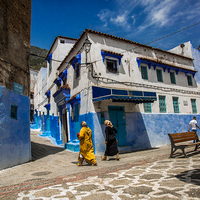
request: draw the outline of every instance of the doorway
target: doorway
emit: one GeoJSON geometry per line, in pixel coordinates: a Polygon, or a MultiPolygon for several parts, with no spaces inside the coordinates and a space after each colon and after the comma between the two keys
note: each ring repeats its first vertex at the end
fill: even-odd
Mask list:
{"type": "Polygon", "coordinates": [[[66,109],[63,109],[62,114],[62,128],[63,140],[63,144],[68,143],[68,127],[67,114],[66,109]]]}
{"type": "Polygon", "coordinates": [[[117,129],[118,133],[117,132],[116,137],[118,141],[118,146],[125,146],[127,145],[126,138],[126,128],[125,113],[124,106],[108,106],[109,116],[110,116],[110,120],[115,128],[117,129]]]}

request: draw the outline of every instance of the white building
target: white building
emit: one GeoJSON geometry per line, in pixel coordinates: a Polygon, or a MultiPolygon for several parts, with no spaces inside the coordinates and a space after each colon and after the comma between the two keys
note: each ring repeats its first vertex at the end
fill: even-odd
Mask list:
{"type": "Polygon", "coordinates": [[[44,106],[48,103],[48,99],[46,95],[45,94],[47,90],[47,68],[43,68],[43,66],[38,73],[37,83],[35,84],[34,91],[34,101],[35,109],[39,112],[38,115],[42,115],[44,111],[45,115],[46,114],[46,110],[44,106]]]}
{"type": "MultiPolygon", "coordinates": [[[[185,56],[193,58],[194,69],[196,70],[199,71],[200,67],[200,51],[199,49],[195,49],[192,45],[193,44],[189,41],[187,42],[182,44],[168,51],[170,51],[170,52],[185,56]]],[[[200,73],[198,72],[195,76],[195,81],[196,79],[197,84],[200,84],[200,73]]]]}
{"type": "Polygon", "coordinates": [[[50,115],[54,114],[55,116],[59,115],[58,112],[59,112],[52,96],[57,90],[57,86],[54,83],[54,82],[58,75],[57,73],[57,69],[60,64],[71,49],[76,41],[76,39],[62,36],[57,36],[54,41],[47,55],[46,59],[48,60],[47,65],[47,91],[45,92],[49,92],[50,98],[50,115]]]}
{"type": "Polygon", "coordinates": [[[30,69],[30,105],[31,103],[30,107],[31,105],[30,112],[30,121],[33,121],[34,119],[34,89],[36,82],[37,84],[37,79],[38,71],[31,68],[30,69]]]}
{"type": "Polygon", "coordinates": [[[105,119],[110,119],[118,131],[117,137],[119,142],[118,144],[120,151],[132,151],[130,150],[149,148],[169,144],[168,133],[187,131],[189,122],[194,114],[199,118],[200,102],[199,94],[199,88],[196,82],[195,77],[196,71],[193,65],[193,58],[189,55],[185,56],[176,54],[110,35],[90,30],[85,30],[75,44],[58,68],[58,77],[54,82],[59,86],[53,96],[58,107],[65,117],[64,129],[63,140],[66,136],[67,148],[74,150],[72,146],[76,144],[76,135],[80,130],[80,122],[84,119],[92,130],[95,152],[98,154],[105,152],[105,140],[104,127],[103,123],[105,119]],[[91,48],[87,54],[82,47],[87,37],[91,43],[91,48]]]}

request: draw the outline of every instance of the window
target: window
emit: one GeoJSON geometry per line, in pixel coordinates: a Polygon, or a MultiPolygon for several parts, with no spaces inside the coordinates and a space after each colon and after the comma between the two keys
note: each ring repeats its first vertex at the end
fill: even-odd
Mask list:
{"type": "Polygon", "coordinates": [[[165,96],[159,96],[159,105],[160,113],[166,113],[166,103],[165,96]]]}
{"type": "Polygon", "coordinates": [[[65,42],[65,40],[60,40],[60,43],[64,44],[65,42]]]}
{"type": "Polygon", "coordinates": [[[12,105],[11,106],[11,117],[12,119],[16,119],[17,121],[17,110],[18,106],[12,105]]]}
{"type": "Polygon", "coordinates": [[[75,75],[77,79],[80,75],[80,64],[76,64],[75,67],[75,75]]]}
{"type": "Polygon", "coordinates": [[[47,60],[49,64],[49,75],[51,73],[52,65],[52,53],[48,55],[47,60]]]}
{"type": "Polygon", "coordinates": [[[106,63],[107,69],[110,73],[111,72],[117,73],[117,61],[115,60],[106,59],[106,63]]]}
{"type": "Polygon", "coordinates": [[[192,77],[191,76],[187,76],[188,85],[191,86],[193,86],[192,79],[192,77]]]}
{"type": "Polygon", "coordinates": [[[157,76],[157,80],[160,82],[163,82],[162,71],[161,69],[156,69],[157,76]]]}
{"type": "Polygon", "coordinates": [[[192,109],[192,111],[195,115],[197,113],[196,100],[197,99],[191,99],[192,109]]]}
{"type": "Polygon", "coordinates": [[[145,66],[141,66],[141,70],[142,78],[143,79],[149,80],[148,79],[147,67],[145,66]]]}
{"type": "Polygon", "coordinates": [[[174,72],[170,72],[170,79],[172,84],[176,84],[175,75],[175,73],[174,72]]]}
{"type": "Polygon", "coordinates": [[[174,109],[174,113],[179,113],[179,106],[178,97],[173,97],[173,103],[174,109]]]}
{"type": "Polygon", "coordinates": [[[151,103],[149,102],[145,103],[143,103],[144,107],[144,112],[147,113],[151,113],[152,112],[151,107],[151,103]]]}

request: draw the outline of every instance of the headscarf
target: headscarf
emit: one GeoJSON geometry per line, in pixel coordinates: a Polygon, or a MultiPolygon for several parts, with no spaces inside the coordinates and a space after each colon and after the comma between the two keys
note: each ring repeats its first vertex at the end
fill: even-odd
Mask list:
{"type": "Polygon", "coordinates": [[[81,127],[87,127],[87,123],[84,121],[81,122],[81,127]]]}
{"type": "Polygon", "coordinates": [[[112,129],[113,126],[111,122],[112,121],[106,120],[104,122],[105,125],[111,127],[112,129]]]}

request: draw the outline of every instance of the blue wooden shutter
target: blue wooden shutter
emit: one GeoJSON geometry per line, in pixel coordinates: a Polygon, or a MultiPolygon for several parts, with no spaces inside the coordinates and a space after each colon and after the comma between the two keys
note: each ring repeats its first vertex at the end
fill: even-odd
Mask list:
{"type": "Polygon", "coordinates": [[[192,79],[192,77],[191,76],[187,76],[188,84],[189,86],[193,86],[192,79]]]}
{"type": "Polygon", "coordinates": [[[157,74],[157,79],[159,82],[163,82],[162,74],[162,70],[160,69],[158,69],[156,70],[157,74]]]}
{"type": "Polygon", "coordinates": [[[148,79],[147,68],[146,66],[141,66],[142,79],[148,79]]]}
{"type": "Polygon", "coordinates": [[[174,72],[170,72],[170,76],[171,82],[172,84],[176,84],[175,75],[175,73],[174,72]]]}

